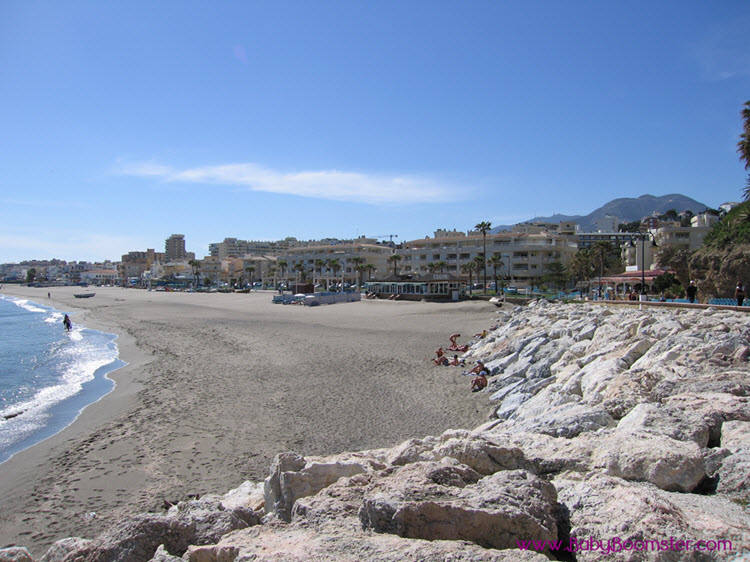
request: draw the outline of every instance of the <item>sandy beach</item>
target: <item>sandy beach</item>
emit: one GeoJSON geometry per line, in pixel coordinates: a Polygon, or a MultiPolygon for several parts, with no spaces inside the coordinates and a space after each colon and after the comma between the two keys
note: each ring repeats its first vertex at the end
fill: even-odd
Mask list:
{"type": "Polygon", "coordinates": [[[70,536],[92,537],[121,516],[147,511],[160,511],[164,501],[184,500],[190,494],[223,493],[247,480],[263,480],[276,453],[291,450],[308,456],[392,446],[408,438],[439,434],[448,428],[473,428],[485,420],[489,410],[487,398],[469,392],[469,378],[461,376],[459,367],[438,367],[428,360],[439,345],[448,345],[448,334],[461,332],[461,343],[493,323],[496,309],[486,302],[438,303],[371,301],[315,307],[272,305],[270,293],[232,294],[169,293],[117,288],[97,288],[94,299],[74,299],[75,288],[37,289],[5,285],[3,294],[25,297],[72,313],[73,322],[118,335],[119,356],[129,365],[109,375],[116,381],[116,390],[86,409],[76,422],[57,435],[16,455],[0,467],[0,547],[19,543],[39,557],[53,541],[70,536]]]}

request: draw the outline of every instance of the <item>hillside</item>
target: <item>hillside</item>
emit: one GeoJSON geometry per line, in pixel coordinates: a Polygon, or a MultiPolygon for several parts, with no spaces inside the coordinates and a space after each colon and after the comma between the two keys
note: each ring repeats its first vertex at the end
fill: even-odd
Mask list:
{"type": "MultiPolygon", "coordinates": [[[[661,196],[655,196],[646,194],[636,198],[619,198],[611,201],[586,215],[567,215],[557,214],[546,217],[536,217],[529,220],[535,222],[542,222],[557,223],[563,221],[574,221],[578,223],[583,231],[591,231],[595,229],[595,221],[607,215],[613,215],[619,217],[622,222],[630,222],[638,220],[655,212],[663,213],[673,208],[678,212],[689,210],[695,213],[705,210],[708,206],[684,195],[672,194],[661,196]]],[[[510,229],[513,225],[504,225],[494,228],[493,232],[510,229]]]]}

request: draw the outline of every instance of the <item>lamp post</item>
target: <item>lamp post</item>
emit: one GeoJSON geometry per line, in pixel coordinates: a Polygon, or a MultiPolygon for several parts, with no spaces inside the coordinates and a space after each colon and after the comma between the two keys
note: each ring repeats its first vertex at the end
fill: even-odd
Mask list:
{"type": "Polygon", "coordinates": [[[647,239],[652,239],[652,246],[657,247],[654,237],[653,233],[648,231],[642,232],[632,233],[634,237],[639,238],[641,243],[641,284],[640,299],[642,302],[645,294],[645,243],[647,239]]]}

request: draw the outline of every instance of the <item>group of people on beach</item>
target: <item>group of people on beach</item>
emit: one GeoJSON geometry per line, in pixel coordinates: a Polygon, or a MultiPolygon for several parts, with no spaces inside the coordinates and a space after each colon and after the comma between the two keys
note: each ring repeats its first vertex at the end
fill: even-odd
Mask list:
{"type": "MultiPolygon", "coordinates": [[[[488,383],[487,378],[489,374],[483,362],[479,359],[473,369],[461,373],[464,375],[477,375],[472,378],[471,387],[472,392],[477,392],[486,388],[488,383]]],[[[436,365],[443,366],[466,366],[465,359],[459,358],[456,353],[451,360],[446,354],[446,350],[441,346],[435,351],[436,357],[432,360],[436,365]]],[[[458,351],[463,352],[468,351],[469,345],[459,345],[456,340],[461,335],[456,333],[449,337],[451,344],[447,349],[449,351],[458,351]]],[[[483,339],[488,333],[487,329],[475,335],[476,338],[483,339]]]]}

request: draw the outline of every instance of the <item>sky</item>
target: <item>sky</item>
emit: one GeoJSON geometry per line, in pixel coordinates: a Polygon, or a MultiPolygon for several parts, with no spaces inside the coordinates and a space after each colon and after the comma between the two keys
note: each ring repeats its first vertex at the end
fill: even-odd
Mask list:
{"type": "Polygon", "coordinates": [[[746,173],[735,152],[741,129],[740,110],[750,94],[750,4],[745,0],[528,1],[354,0],[330,1],[67,1],[3,0],[0,13],[0,264],[28,259],[119,260],[127,251],[162,250],[170,234],[185,234],[187,250],[206,256],[209,244],[229,237],[258,240],[376,237],[402,242],[432,235],[436,229],[470,230],[481,221],[503,226],[551,214],[585,215],[615,198],[681,193],[711,207],[741,199],[746,173]]]}

